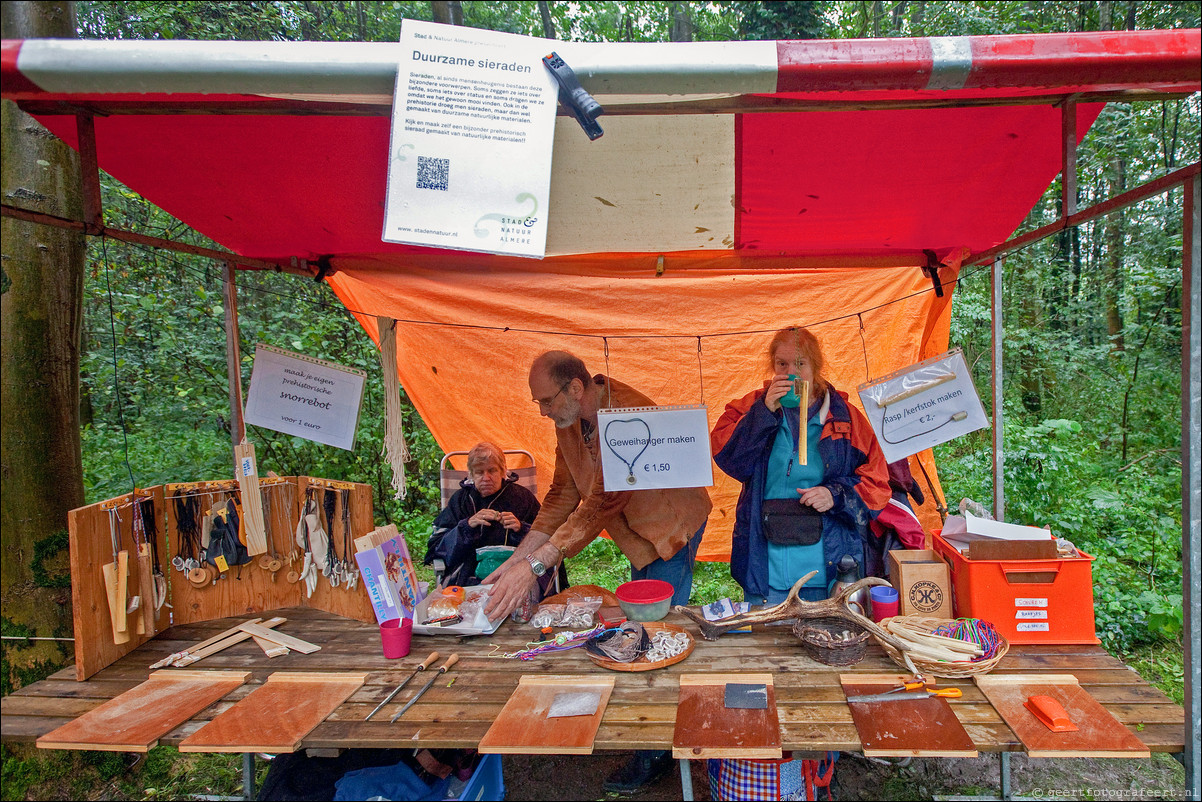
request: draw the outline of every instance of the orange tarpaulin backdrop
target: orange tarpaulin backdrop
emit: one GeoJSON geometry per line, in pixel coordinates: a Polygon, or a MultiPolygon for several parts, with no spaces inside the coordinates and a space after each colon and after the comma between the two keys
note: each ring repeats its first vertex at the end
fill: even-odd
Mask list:
{"type": "MultiPolygon", "coordinates": [[[[554,425],[539,415],[527,385],[528,367],[536,354],[558,347],[577,353],[593,373],[608,373],[664,404],[706,404],[711,427],[728,401],[760,385],[767,375],[766,347],[773,330],[792,323],[811,326],[823,344],[832,381],[858,405],[857,385],[948,349],[951,292],[938,299],[919,268],[795,269],[770,264],[752,273],[737,255],[666,257],[663,275],[656,277],[657,257],[643,254],[608,254],[534,261],[481,256],[477,262],[461,255],[417,257],[400,273],[392,262],[369,257],[341,257],[329,282],[374,338],[377,315],[397,318],[398,372],[406,392],[444,450],[465,450],[483,439],[531,451],[537,459],[540,491],[548,488],[554,461],[554,425]]],[[[698,557],[709,560],[727,560],[739,486],[715,468],[714,507],[698,557]]],[[[929,498],[922,517],[936,527],[939,519],[929,498]]],[[[945,283],[954,279],[959,265],[941,272],[945,283]]],[[[928,451],[922,456],[933,481],[937,481],[928,451]]]]}

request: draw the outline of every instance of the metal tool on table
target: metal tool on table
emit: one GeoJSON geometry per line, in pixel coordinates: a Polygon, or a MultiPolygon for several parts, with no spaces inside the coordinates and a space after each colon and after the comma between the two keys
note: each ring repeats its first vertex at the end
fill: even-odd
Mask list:
{"type": "Polygon", "coordinates": [[[883,702],[907,700],[919,700],[937,697],[948,698],[958,698],[962,696],[962,691],[957,688],[942,688],[944,689],[908,690],[901,690],[895,689],[888,692],[874,694],[850,696],[846,699],[848,703],[862,703],[883,702]]]}
{"type": "Polygon", "coordinates": [[[394,722],[421,698],[421,697],[437,680],[442,674],[446,672],[457,663],[459,657],[457,653],[453,653],[447,660],[427,682],[417,694],[411,699],[390,719],[390,723],[394,722]]]}
{"type": "Polygon", "coordinates": [[[434,651],[421,663],[415,669],[408,678],[407,678],[389,693],[386,698],[377,705],[368,715],[363,721],[367,721],[388,703],[420,672],[425,670],[438,659],[439,653],[434,651]]]}

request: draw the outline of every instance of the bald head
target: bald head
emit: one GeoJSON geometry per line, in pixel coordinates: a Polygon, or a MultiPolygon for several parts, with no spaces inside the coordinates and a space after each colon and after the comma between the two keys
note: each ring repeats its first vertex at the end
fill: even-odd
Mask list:
{"type": "Polygon", "coordinates": [[[552,350],[539,355],[531,365],[530,377],[540,376],[548,378],[556,387],[566,385],[574,379],[579,379],[583,387],[588,387],[591,381],[591,376],[580,358],[568,352],[560,350],[552,350]]]}

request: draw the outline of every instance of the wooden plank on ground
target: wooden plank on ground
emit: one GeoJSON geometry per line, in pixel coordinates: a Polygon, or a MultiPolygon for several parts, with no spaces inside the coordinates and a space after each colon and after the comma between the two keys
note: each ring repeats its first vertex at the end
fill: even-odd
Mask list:
{"type": "Polygon", "coordinates": [[[689,759],[714,758],[782,758],[780,729],[772,674],[685,674],[680,677],[679,701],[673,735],[673,757],[689,759]],[[728,685],[743,685],[764,686],[767,706],[758,709],[726,707],[725,696],[728,685]]]}
{"type": "Polygon", "coordinates": [[[288,634],[274,631],[252,622],[248,622],[240,625],[239,629],[255,637],[281,645],[304,654],[308,654],[318,651],[321,647],[288,634]]]}
{"type": "Polygon", "coordinates": [[[485,754],[592,754],[595,735],[606,709],[615,681],[614,675],[596,676],[575,675],[545,676],[522,675],[517,688],[479,743],[478,751],[485,754]],[[557,696],[569,693],[592,693],[598,696],[597,709],[590,715],[547,717],[557,696]]]}
{"type": "Polygon", "coordinates": [[[367,673],[337,673],[277,672],[245,698],[218,716],[179,744],[180,752],[265,752],[270,753],[295,752],[305,737],[366,681],[367,673]]]}
{"type": "Polygon", "coordinates": [[[106,702],[67,724],[38,738],[38,748],[146,752],[158,743],[158,739],[245,682],[251,672],[221,671],[175,671],[155,671],[144,683],[106,702]]]}
{"type": "Polygon", "coordinates": [[[1075,675],[986,675],[973,678],[991,703],[1022,742],[1030,757],[1151,757],[1149,748],[1079,685],[1075,675]],[[1031,696],[1047,695],[1062,705],[1069,719],[1079,729],[1067,732],[1053,732],[1023,705],[1031,696]]]}

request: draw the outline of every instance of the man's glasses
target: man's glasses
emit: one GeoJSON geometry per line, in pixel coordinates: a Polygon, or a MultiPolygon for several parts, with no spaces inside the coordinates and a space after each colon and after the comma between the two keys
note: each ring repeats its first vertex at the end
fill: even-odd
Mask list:
{"type": "Polygon", "coordinates": [[[549,409],[551,405],[558,396],[571,384],[571,379],[560,387],[555,394],[545,399],[533,399],[540,409],[549,409]]]}

